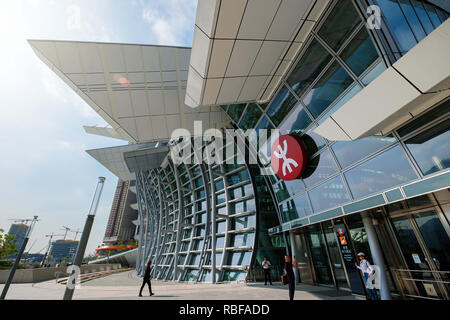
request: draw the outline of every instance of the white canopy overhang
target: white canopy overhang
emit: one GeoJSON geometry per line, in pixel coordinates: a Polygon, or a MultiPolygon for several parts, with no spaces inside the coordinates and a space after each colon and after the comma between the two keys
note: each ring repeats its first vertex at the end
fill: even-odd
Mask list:
{"type": "Polygon", "coordinates": [[[185,128],[193,132],[195,119],[201,121],[204,129],[218,127],[229,120],[221,108],[214,106],[195,109],[185,105],[184,101],[191,49],[183,47],[171,47],[165,46],[63,41],[30,40],[29,43],[39,58],[44,62],[59,76],[112,127],[107,129],[87,127],[87,132],[126,140],[135,143],[164,140],[169,140],[174,129],[185,128]]]}
{"type": "Polygon", "coordinates": [[[160,167],[164,159],[167,155],[169,151],[169,147],[167,142],[153,142],[149,143],[133,144],[123,146],[95,149],[85,151],[115,175],[124,181],[135,180],[135,172],[137,171],[154,169],[160,167]]]}
{"type": "Polygon", "coordinates": [[[231,1],[221,0],[199,0],[198,4],[192,51],[190,62],[185,102],[189,106],[193,107],[222,104],[231,104],[252,101],[265,102],[269,100],[280,83],[281,79],[292,63],[307,37],[329,4],[330,0],[235,0],[231,1]]]}

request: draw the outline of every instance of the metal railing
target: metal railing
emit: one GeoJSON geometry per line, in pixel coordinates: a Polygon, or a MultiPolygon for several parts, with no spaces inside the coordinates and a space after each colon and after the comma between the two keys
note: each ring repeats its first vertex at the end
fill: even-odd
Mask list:
{"type": "Polygon", "coordinates": [[[444,299],[449,300],[448,287],[450,284],[450,271],[421,270],[405,269],[397,269],[391,268],[395,276],[399,282],[403,281],[407,282],[411,282],[416,287],[417,287],[416,283],[420,283],[424,286],[427,296],[419,295],[412,294],[407,292],[403,292],[404,295],[408,297],[429,299],[440,300],[444,299]]]}

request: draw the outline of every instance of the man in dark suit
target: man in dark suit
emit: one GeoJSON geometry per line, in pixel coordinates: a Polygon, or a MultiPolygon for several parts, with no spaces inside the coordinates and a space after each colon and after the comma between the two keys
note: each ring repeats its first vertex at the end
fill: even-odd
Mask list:
{"type": "Polygon", "coordinates": [[[151,270],[152,262],[150,259],[147,264],[146,270],[143,278],[143,282],[141,288],[140,287],[139,297],[142,297],[142,291],[145,285],[146,284],[147,284],[149,288],[150,296],[153,296],[154,294],[153,292],[152,294],[151,283],[151,279],[150,274],[151,270]]]}

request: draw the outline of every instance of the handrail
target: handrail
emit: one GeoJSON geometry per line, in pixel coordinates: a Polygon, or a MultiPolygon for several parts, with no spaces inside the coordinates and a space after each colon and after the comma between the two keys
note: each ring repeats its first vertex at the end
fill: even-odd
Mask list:
{"type": "Polygon", "coordinates": [[[398,269],[392,268],[390,269],[394,271],[411,272],[415,272],[430,273],[428,272],[435,273],[449,273],[450,275],[450,271],[443,271],[427,270],[421,270],[405,269],[398,269]]]}

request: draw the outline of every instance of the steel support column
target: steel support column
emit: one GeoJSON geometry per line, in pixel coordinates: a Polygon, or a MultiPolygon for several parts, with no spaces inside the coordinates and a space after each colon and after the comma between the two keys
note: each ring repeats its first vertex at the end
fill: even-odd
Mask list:
{"type": "Polygon", "coordinates": [[[380,271],[379,277],[378,277],[380,285],[380,294],[382,300],[392,300],[391,295],[387,280],[386,273],[386,268],[382,252],[373,224],[371,216],[366,212],[362,212],[361,216],[367,236],[369,245],[373,259],[373,263],[379,267],[380,271]]]}

